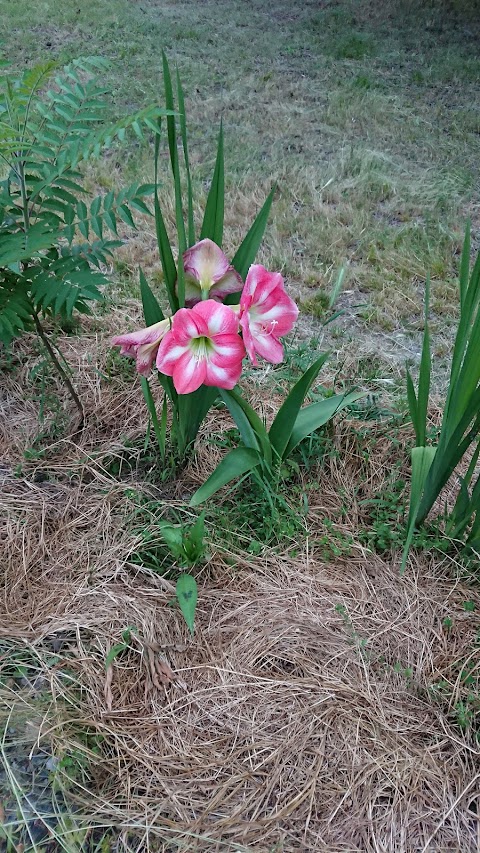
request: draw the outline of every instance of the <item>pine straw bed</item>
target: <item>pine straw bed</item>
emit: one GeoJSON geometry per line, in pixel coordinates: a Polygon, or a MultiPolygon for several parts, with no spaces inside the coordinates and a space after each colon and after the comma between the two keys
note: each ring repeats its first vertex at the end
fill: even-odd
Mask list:
{"type": "MultiPolygon", "coordinates": [[[[389,439],[379,442],[375,459],[363,463],[347,426],[337,432],[338,459],[332,461],[319,493],[309,493],[308,536],[295,552],[247,555],[240,540],[237,553],[227,553],[211,530],[211,558],[199,576],[199,603],[193,640],[171,600],[172,584],[130,562],[139,540],[128,522],[133,488],[153,489],[142,483],[116,481],[101,465],[102,454],[120,452],[124,435],[144,435],[144,413],[137,391],[120,382],[103,383],[94,367],[104,359],[103,345],[89,338],[91,359],[74,355],[73,344],[65,343],[65,353],[76,360],[86,401],[88,430],[76,441],[59,441],[44,462],[27,465],[21,478],[11,472],[34,428],[35,405],[23,402],[19,373],[9,375],[4,386],[0,435],[3,464],[0,521],[1,564],[4,570],[0,635],[3,651],[27,650],[39,674],[25,686],[1,679],[1,697],[15,719],[25,718],[34,729],[32,750],[45,743],[60,758],[74,741],[91,767],[69,792],[79,822],[118,827],[115,850],[280,851],[478,851],[480,844],[479,753],[473,737],[455,725],[451,710],[461,691],[458,662],[470,659],[479,668],[474,623],[461,604],[476,594],[453,580],[448,566],[425,555],[414,558],[404,578],[399,578],[398,559],[382,559],[354,542],[350,556],[324,562],[315,536],[321,519],[339,517],[340,493],[352,503],[344,532],[354,535],[362,509],[356,490],[359,465],[368,465],[362,498],[373,495],[392,464],[389,439]],[[128,625],[137,627],[128,647],[105,671],[105,657],[128,625]],[[449,703],[433,701],[430,687],[442,679],[451,685],[449,703]],[[99,736],[100,755],[78,736],[81,730],[99,736]],[[448,633],[441,625],[446,615],[454,621],[448,633]],[[51,479],[39,481],[46,467],[51,479]]],[[[204,439],[195,462],[170,492],[169,503],[175,506],[200,481],[218,453],[204,439]]]]}

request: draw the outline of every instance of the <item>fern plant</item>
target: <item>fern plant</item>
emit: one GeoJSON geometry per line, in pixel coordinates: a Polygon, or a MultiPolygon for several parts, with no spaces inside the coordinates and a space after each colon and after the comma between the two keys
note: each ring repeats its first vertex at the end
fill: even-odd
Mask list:
{"type": "Polygon", "coordinates": [[[101,289],[107,280],[102,269],[118,244],[118,222],[135,227],[134,212],[151,213],[144,199],[154,191],[154,184],[137,184],[91,198],[85,186],[81,168],[85,161],[98,156],[114,143],[124,141],[129,130],[141,140],[146,129],[158,132],[158,117],[166,111],[150,106],[118,121],[108,121],[107,90],[100,80],[109,64],[102,58],[88,57],[75,60],[60,70],[53,61],[38,65],[19,76],[0,75],[0,342],[7,346],[26,330],[36,330],[67,387],[83,419],[83,407],[69,376],[46,333],[43,321],[47,318],[70,319],[75,311],[89,314],[91,302],[101,299],[101,289]]]}

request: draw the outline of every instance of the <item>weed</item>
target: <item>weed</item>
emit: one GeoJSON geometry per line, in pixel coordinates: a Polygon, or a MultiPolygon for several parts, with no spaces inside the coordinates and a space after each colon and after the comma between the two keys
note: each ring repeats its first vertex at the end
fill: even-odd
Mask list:
{"type": "Polygon", "coordinates": [[[324,519],[318,532],[315,538],[315,547],[318,552],[319,557],[326,562],[334,561],[340,557],[350,556],[352,552],[352,547],[354,543],[354,537],[350,534],[346,533],[329,519],[324,519]]]}
{"type": "Polygon", "coordinates": [[[132,489],[130,496],[133,506],[126,519],[126,524],[134,537],[139,537],[140,543],[130,557],[132,563],[170,578],[176,577],[179,568],[184,569],[201,565],[209,559],[209,553],[205,528],[205,517],[203,513],[196,519],[182,517],[177,513],[171,513],[172,522],[165,519],[165,501],[153,500],[132,489]]]}
{"type": "Polygon", "coordinates": [[[368,640],[360,635],[356,630],[351,619],[346,606],[342,604],[337,604],[335,607],[335,611],[341,616],[344,628],[346,633],[349,638],[349,642],[356,648],[360,656],[365,660],[369,660],[371,656],[370,652],[367,648],[368,644],[368,640]]]}
{"type": "MultiPolygon", "coordinates": [[[[438,680],[429,686],[429,695],[434,701],[448,708],[449,713],[458,727],[465,733],[470,733],[479,745],[480,743],[480,674],[478,664],[478,651],[480,647],[480,632],[478,632],[470,654],[454,662],[449,669],[448,676],[438,680]]],[[[449,617],[445,617],[442,623],[444,630],[449,633],[454,627],[454,621],[449,617]]],[[[474,612],[471,608],[467,607],[465,612],[474,612]]],[[[472,602],[465,602],[464,604],[470,605],[472,602]]]]}

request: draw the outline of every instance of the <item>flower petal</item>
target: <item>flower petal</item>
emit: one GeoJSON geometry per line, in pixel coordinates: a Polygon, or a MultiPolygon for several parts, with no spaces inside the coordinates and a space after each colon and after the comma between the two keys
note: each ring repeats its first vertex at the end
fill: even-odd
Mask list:
{"type": "Polygon", "coordinates": [[[255,354],[255,342],[251,331],[248,313],[246,311],[243,315],[240,321],[240,324],[242,332],[243,341],[250,361],[255,368],[259,365],[255,354]]]}
{"type": "Polygon", "coordinates": [[[213,363],[213,359],[206,362],[206,375],[203,384],[231,390],[236,386],[240,378],[242,370],[242,360],[238,360],[229,367],[213,363]]]}
{"type": "Polygon", "coordinates": [[[166,375],[172,376],[175,365],[180,357],[188,351],[188,347],[179,344],[175,336],[173,331],[169,331],[161,343],[157,354],[156,363],[157,369],[166,375]]]}
{"type": "Polygon", "coordinates": [[[180,394],[186,394],[194,392],[203,384],[206,377],[206,359],[197,359],[193,353],[187,351],[175,363],[172,375],[173,381],[176,391],[180,394]]]}
{"type": "Polygon", "coordinates": [[[280,364],[283,360],[283,347],[279,340],[272,334],[264,333],[254,336],[255,348],[256,352],[268,362],[274,364],[280,364]]]}
{"type": "Polygon", "coordinates": [[[165,335],[168,331],[171,319],[167,318],[144,329],[112,338],[112,345],[121,347],[120,353],[135,358],[138,372],[142,375],[147,376],[153,366],[159,345],[165,335]]]}
{"type": "Polygon", "coordinates": [[[185,301],[186,307],[191,308],[200,301],[201,301],[202,295],[200,286],[197,280],[190,275],[185,274],[185,301]]]}
{"type": "Polygon", "coordinates": [[[262,304],[253,304],[249,312],[252,321],[259,323],[266,327],[270,327],[277,338],[290,332],[298,316],[298,308],[294,302],[283,289],[275,289],[262,304]]]}
{"type": "Polygon", "coordinates": [[[178,343],[182,345],[187,345],[192,338],[208,335],[208,327],[206,322],[203,318],[202,313],[198,312],[198,308],[201,303],[192,309],[183,308],[178,310],[173,317],[172,326],[172,330],[178,343]]]}
{"type": "Polygon", "coordinates": [[[218,335],[211,339],[212,341],[213,350],[208,359],[216,364],[228,366],[242,360],[245,356],[245,347],[243,342],[238,334],[218,335]]]}
{"type": "Polygon", "coordinates": [[[228,260],[218,245],[217,245],[207,237],[186,251],[183,256],[184,270],[186,274],[191,276],[199,282],[200,286],[209,289],[212,285],[220,280],[227,272],[230,266],[228,260]]]}
{"type": "Polygon", "coordinates": [[[211,287],[209,291],[209,298],[223,300],[227,295],[241,291],[243,287],[243,282],[239,274],[235,271],[233,267],[230,267],[228,272],[211,287]]]}
{"type": "Polygon", "coordinates": [[[283,279],[280,273],[273,273],[268,271],[261,265],[252,265],[249,270],[240,302],[242,305],[243,297],[253,296],[252,301],[256,304],[262,303],[270,294],[275,289],[279,287],[283,290],[284,286],[283,279]]]}
{"type": "Polygon", "coordinates": [[[220,334],[237,334],[239,326],[239,319],[237,314],[228,306],[222,304],[210,299],[197,304],[192,311],[196,317],[201,318],[207,329],[206,335],[210,337],[220,334]]]}
{"type": "Polygon", "coordinates": [[[144,344],[151,343],[162,338],[164,334],[168,331],[169,325],[169,320],[168,318],[157,323],[145,328],[129,333],[114,337],[111,342],[113,346],[120,346],[125,349],[144,344]]]}

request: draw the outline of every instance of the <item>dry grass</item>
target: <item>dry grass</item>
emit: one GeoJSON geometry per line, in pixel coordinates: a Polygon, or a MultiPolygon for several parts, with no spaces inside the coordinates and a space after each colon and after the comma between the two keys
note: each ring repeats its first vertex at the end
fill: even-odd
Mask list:
{"type": "Polygon", "coordinates": [[[363,548],[355,537],[363,511],[362,499],[375,495],[391,469],[391,447],[388,436],[378,439],[370,460],[349,426],[337,432],[337,454],[320,474],[318,489],[310,490],[305,539],[282,552],[265,550],[255,559],[244,551],[242,537],[230,552],[216,529],[209,528],[210,561],[199,574],[200,593],[195,636],[190,640],[178,610],[168,606],[174,592],[171,582],[130,562],[138,541],[130,522],[135,490],[149,491],[168,507],[178,505],[216,460],[207,441],[200,442],[196,461],[169,495],[132,475],[124,481],[114,479],[101,460],[144,432],[146,419],[137,392],[116,374],[104,381],[106,345],[91,334],[80,357],[68,339],[61,344],[67,356],[78,365],[78,382],[85,395],[89,428],[77,443],[59,440],[45,459],[24,464],[23,477],[11,474],[35,428],[35,406],[24,402],[20,375],[13,373],[5,385],[0,449],[3,466],[0,518],[1,563],[4,568],[0,626],[3,673],[17,654],[27,655],[33,675],[22,679],[2,676],[0,694],[33,754],[42,748],[59,760],[74,753],[78,771],[67,792],[77,826],[114,826],[118,832],[115,850],[358,851],[477,851],[479,843],[479,749],[472,734],[457,727],[453,707],[464,695],[458,667],[469,658],[479,668],[474,623],[461,605],[469,597],[480,609],[480,595],[452,580],[449,562],[418,555],[403,578],[398,577],[398,555],[383,559],[363,548]],[[355,538],[349,555],[325,563],[316,540],[325,518],[340,519],[340,500],[349,502],[349,514],[339,525],[355,538]],[[138,629],[106,672],[105,657],[129,625],[138,629]],[[448,700],[436,701],[431,688],[442,679],[450,685],[448,700]],[[441,624],[447,614],[454,624],[447,632],[441,624]]]}

